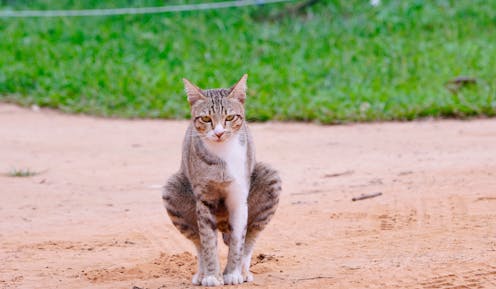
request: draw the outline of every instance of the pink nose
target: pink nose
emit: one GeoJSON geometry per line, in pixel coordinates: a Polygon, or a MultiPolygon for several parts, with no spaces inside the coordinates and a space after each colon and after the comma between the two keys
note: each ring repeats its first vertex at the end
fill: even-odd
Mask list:
{"type": "Polygon", "coordinates": [[[215,135],[219,138],[221,138],[224,133],[225,132],[216,132],[215,135]]]}

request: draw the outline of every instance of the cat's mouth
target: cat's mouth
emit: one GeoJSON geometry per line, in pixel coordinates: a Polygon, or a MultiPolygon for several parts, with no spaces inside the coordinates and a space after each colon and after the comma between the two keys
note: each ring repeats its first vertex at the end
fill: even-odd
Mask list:
{"type": "Polygon", "coordinates": [[[228,138],[225,134],[221,136],[215,136],[209,137],[209,140],[215,143],[221,143],[227,140],[228,138]]]}
{"type": "Polygon", "coordinates": [[[211,132],[207,133],[205,139],[210,142],[213,143],[222,143],[227,141],[231,138],[233,134],[232,133],[228,131],[224,131],[221,133],[214,133],[214,131],[209,131],[211,132]]]}

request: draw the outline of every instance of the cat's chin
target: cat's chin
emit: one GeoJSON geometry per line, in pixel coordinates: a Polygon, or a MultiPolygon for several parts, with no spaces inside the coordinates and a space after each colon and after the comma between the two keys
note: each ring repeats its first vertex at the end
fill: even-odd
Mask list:
{"type": "Polygon", "coordinates": [[[230,138],[230,137],[225,135],[220,138],[208,136],[206,139],[209,142],[215,144],[219,144],[227,142],[230,138]]]}
{"type": "Polygon", "coordinates": [[[210,142],[218,144],[223,143],[228,139],[221,138],[221,139],[216,138],[214,139],[208,139],[210,142]]]}

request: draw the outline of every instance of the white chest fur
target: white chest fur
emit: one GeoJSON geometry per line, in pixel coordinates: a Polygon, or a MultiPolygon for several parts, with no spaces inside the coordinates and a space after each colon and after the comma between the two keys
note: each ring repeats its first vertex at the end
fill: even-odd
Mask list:
{"type": "Polygon", "coordinates": [[[226,165],[227,173],[233,178],[227,190],[226,201],[226,205],[229,212],[229,221],[232,227],[232,231],[231,238],[240,239],[246,226],[248,213],[247,208],[247,200],[249,192],[247,161],[247,145],[245,141],[243,145],[239,139],[239,135],[235,135],[227,141],[222,143],[211,143],[207,144],[207,148],[209,151],[225,161],[226,165]]]}
{"type": "Polygon", "coordinates": [[[225,161],[227,167],[227,172],[231,178],[232,177],[234,182],[243,185],[247,184],[247,147],[245,141],[243,145],[239,139],[239,135],[235,135],[226,141],[221,143],[212,143],[210,142],[206,144],[207,149],[212,153],[220,158],[225,161]]]}

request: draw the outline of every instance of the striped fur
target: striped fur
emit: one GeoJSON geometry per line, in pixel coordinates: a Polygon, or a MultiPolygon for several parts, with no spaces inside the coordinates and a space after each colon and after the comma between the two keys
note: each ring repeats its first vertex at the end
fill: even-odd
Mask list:
{"type": "Polygon", "coordinates": [[[276,171],[264,164],[255,162],[253,143],[250,133],[244,120],[244,105],[246,86],[246,75],[241,80],[230,89],[221,89],[201,90],[185,79],[185,83],[192,114],[192,122],[186,133],[183,145],[183,155],[180,171],[171,177],[164,188],[163,197],[166,210],[173,224],[183,235],[194,243],[198,252],[198,271],[193,278],[193,283],[206,286],[214,286],[224,284],[237,284],[254,279],[249,271],[250,260],[256,238],[269,222],[276,210],[281,189],[281,181],[276,171]],[[223,233],[223,240],[229,248],[227,264],[222,276],[217,253],[217,229],[223,233]]]}
{"type": "MultiPolygon", "coordinates": [[[[267,165],[259,162],[257,163],[251,176],[250,192],[248,198],[248,223],[245,241],[243,248],[243,269],[246,281],[251,281],[250,276],[249,267],[254,244],[259,234],[266,226],[270,221],[276,210],[279,200],[279,195],[281,191],[281,181],[276,171],[271,168],[267,165]]],[[[176,227],[184,236],[192,241],[195,245],[200,246],[200,235],[197,222],[196,200],[190,184],[185,175],[181,173],[177,173],[170,178],[164,190],[163,198],[165,207],[171,220],[176,227]]],[[[224,199],[205,201],[203,208],[207,208],[215,216],[215,220],[211,219],[204,219],[213,230],[215,228],[222,232],[224,243],[229,246],[231,228],[228,222],[228,212],[224,204],[224,199]]]]}

